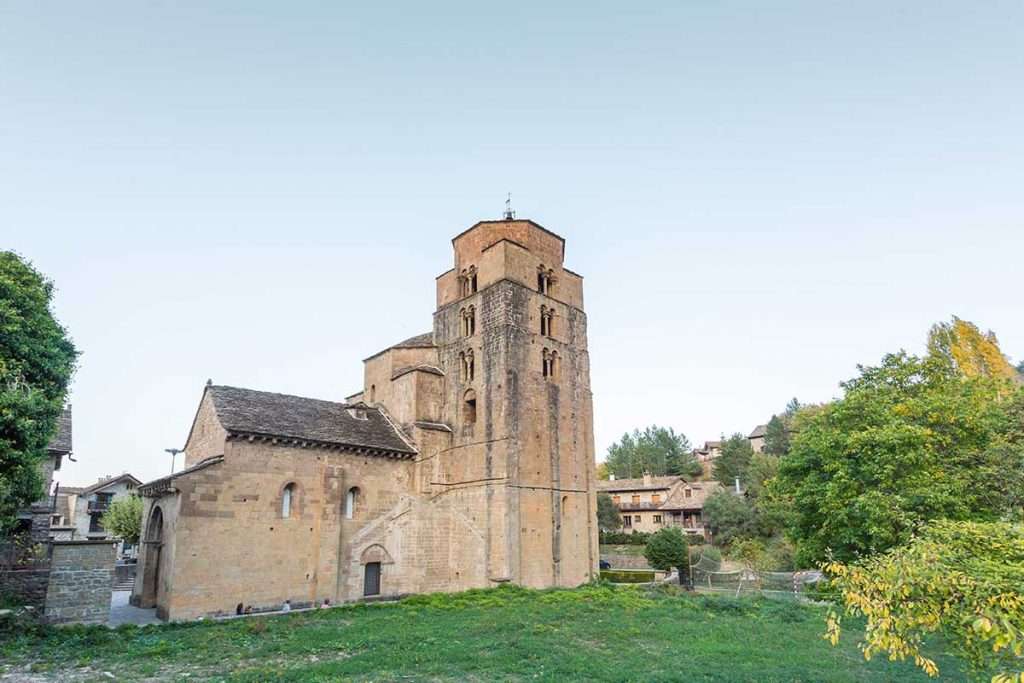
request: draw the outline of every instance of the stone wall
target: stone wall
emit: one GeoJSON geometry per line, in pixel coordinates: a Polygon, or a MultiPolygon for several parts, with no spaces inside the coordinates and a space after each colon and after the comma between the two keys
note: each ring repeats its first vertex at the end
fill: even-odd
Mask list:
{"type": "Polygon", "coordinates": [[[645,557],[636,555],[614,554],[609,554],[601,553],[601,560],[606,561],[610,564],[613,569],[649,569],[651,568],[645,557]]]}
{"type": "Polygon", "coordinates": [[[111,596],[116,554],[115,542],[107,541],[55,541],[52,546],[50,576],[45,605],[45,617],[50,623],[59,624],[75,623],[92,624],[106,624],[109,618],[111,596]]]}
{"type": "Polygon", "coordinates": [[[0,571],[0,592],[19,598],[23,605],[29,605],[37,607],[43,607],[46,597],[50,571],[49,565],[40,565],[29,568],[6,570],[0,571]]]}

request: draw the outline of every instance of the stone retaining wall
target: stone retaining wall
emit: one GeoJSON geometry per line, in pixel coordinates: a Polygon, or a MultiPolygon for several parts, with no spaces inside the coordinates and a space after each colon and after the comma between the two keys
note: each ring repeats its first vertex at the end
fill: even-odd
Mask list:
{"type": "Polygon", "coordinates": [[[607,561],[613,569],[651,569],[645,557],[634,555],[612,554],[601,554],[601,560],[607,561]]]}
{"type": "Polygon", "coordinates": [[[14,569],[0,571],[0,592],[19,598],[22,604],[28,606],[43,607],[46,597],[50,571],[48,563],[27,568],[14,569]]]}
{"type": "Polygon", "coordinates": [[[94,624],[106,624],[109,618],[116,552],[116,543],[105,540],[93,541],[53,541],[50,576],[45,605],[45,617],[50,623],[59,624],[73,623],[94,624]]]}

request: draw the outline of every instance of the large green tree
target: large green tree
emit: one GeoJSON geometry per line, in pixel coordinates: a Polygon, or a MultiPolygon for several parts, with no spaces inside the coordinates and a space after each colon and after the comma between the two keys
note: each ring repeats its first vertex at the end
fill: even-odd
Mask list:
{"type": "Polygon", "coordinates": [[[711,530],[715,542],[725,545],[729,545],[739,539],[754,535],[755,513],[750,504],[741,496],[730,490],[719,490],[712,494],[705,500],[702,511],[702,517],[705,525],[711,530]]]}
{"type": "Polygon", "coordinates": [[[114,536],[127,540],[133,544],[137,544],[141,534],[141,529],[143,509],[143,503],[142,498],[136,495],[129,495],[113,502],[102,516],[101,521],[103,528],[114,536]]]}
{"type": "Polygon", "coordinates": [[[597,516],[599,527],[601,531],[617,531],[622,525],[622,519],[611,495],[606,492],[599,492],[597,495],[597,516]]]}
{"type": "Polygon", "coordinates": [[[797,563],[803,565],[824,559],[830,549],[838,561],[849,561],[906,543],[917,525],[931,519],[993,520],[1024,503],[1024,434],[1024,400],[1021,389],[1006,379],[981,375],[965,378],[941,358],[931,356],[921,359],[902,352],[886,356],[878,367],[860,367],[860,375],[842,384],[844,397],[801,417],[789,454],[779,460],[778,475],[768,484],[774,500],[786,500],[792,505],[792,525],[788,531],[798,547],[797,563]]]}
{"type": "Polygon", "coordinates": [[[746,486],[748,470],[754,452],[748,438],[740,433],[736,433],[722,441],[721,455],[713,461],[713,476],[724,485],[728,487],[733,487],[737,476],[740,480],[741,486],[746,486]]]}
{"type": "Polygon", "coordinates": [[[40,466],[47,445],[56,433],[58,420],[64,406],[68,385],[74,370],[77,352],[65,330],[55,319],[50,309],[54,285],[14,252],[0,252],[0,529],[9,528],[14,522],[16,508],[33,503],[44,495],[40,466]]]}
{"type": "Polygon", "coordinates": [[[630,433],[624,434],[620,441],[609,447],[606,461],[609,471],[618,478],[640,477],[647,471],[656,476],[677,475],[688,477],[698,477],[701,473],[701,467],[692,454],[690,442],[684,434],[677,433],[671,428],[651,426],[642,431],[637,429],[630,433]]]}

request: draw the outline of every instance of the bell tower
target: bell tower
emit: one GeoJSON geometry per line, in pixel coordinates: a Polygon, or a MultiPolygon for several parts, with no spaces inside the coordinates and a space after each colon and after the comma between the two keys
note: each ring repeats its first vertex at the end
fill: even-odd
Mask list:
{"type": "Polygon", "coordinates": [[[510,581],[529,587],[574,586],[586,581],[598,568],[593,422],[582,277],[564,267],[564,239],[531,221],[514,219],[509,213],[505,220],[480,222],[454,238],[454,268],[437,278],[437,309],[434,315],[434,338],[445,379],[442,404],[445,422],[452,427],[451,447],[440,454],[436,474],[456,513],[470,519],[482,533],[487,577],[491,584],[510,581]]]}

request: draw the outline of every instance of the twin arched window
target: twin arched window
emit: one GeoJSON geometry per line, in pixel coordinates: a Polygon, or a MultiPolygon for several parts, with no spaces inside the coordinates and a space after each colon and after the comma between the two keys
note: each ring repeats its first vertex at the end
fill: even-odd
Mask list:
{"type": "Polygon", "coordinates": [[[471,336],[475,334],[475,306],[470,306],[460,310],[460,330],[461,336],[466,337],[471,336]]]}
{"type": "Polygon", "coordinates": [[[472,382],[474,378],[475,370],[475,364],[474,353],[472,349],[460,353],[460,375],[463,381],[472,382]]]}
{"type": "Polygon", "coordinates": [[[542,371],[544,379],[555,379],[559,368],[560,363],[559,354],[555,351],[544,348],[542,352],[542,371]]]}
{"type": "Polygon", "coordinates": [[[551,295],[552,288],[556,281],[554,277],[553,269],[545,269],[543,264],[538,267],[537,282],[537,288],[540,293],[551,295]]]}
{"type": "Polygon", "coordinates": [[[540,334],[544,336],[550,337],[554,336],[553,328],[554,308],[549,308],[545,305],[541,305],[540,322],[540,334]]]}
{"type": "Polygon", "coordinates": [[[467,269],[463,269],[459,277],[460,296],[464,297],[478,292],[478,281],[477,270],[475,266],[471,266],[467,269]]]}

